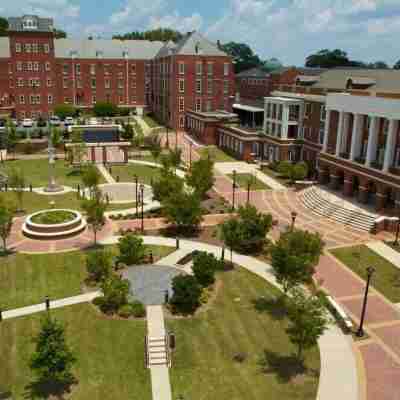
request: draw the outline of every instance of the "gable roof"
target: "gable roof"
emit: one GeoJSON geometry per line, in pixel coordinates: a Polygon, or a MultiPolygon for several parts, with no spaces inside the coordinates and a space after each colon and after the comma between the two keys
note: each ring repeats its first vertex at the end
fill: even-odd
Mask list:
{"type": "Polygon", "coordinates": [[[58,39],[54,41],[56,58],[71,58],[72,55],[79,59],[96,59],[100,58],[107,59],[123,59],[125,56],[129,59],[139,59],[146,60],[154,58],[164,44],[162,42],[138,40],[128,40],[98,39],[90,40],[86,39],[82,40],[68,39],[58,39]]]}
{"type": "Polygon", "coordinates": [[[254,68],[249,69],[236,74],[236,77],[241,78],[266,78],[270,77],[270,74],[266,72],[262,69],[258,67],[254,67],[254,68]]]}
{"type": "Polygon", "coordinates": [[[8,26],[8,31],[22,31],[27,32],[25,31],[40,32],[53,32],[53,18],[42,18],[35,15],[25,15],[21,17],[12,17],[8,18],[9,28],[8,26]],[[30,28],[24,27],[23,23],[26,19],[30,19],[36,22],[36,28],[30,28]]]}

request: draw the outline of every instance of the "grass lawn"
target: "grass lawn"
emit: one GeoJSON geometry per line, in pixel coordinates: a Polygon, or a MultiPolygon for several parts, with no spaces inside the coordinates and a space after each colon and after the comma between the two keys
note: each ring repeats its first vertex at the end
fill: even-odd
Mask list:
{"type": "MultiPolygon", "coordinates": [[[[47,294],[53,299],[57,299],[77,295],[81,293],[81,285],[87,276],[85,263],[86,255],[90,250],[84,251],[53,254],[31,255],[18,253],[4,257],[0,257],[0,306],[3,310],[21,307],[42,302],[47,294]]],[[[158,259],[166,256],[175,250],[174,248],[162,246],[146,246],[148,251],[152,251],[155,258],[158,259]]],[[[117,252],[116,247],[113,247],[113,251],[117,252]]]]}
{"type": "MultiPolygon", "coordinates": [[[[51,208],[50,202],[53,201],[55,202],[54,208],[64,208],[77,210],[81,210],[81,200],[77,198],[77,194],[73,192],[60,195],[40,195],[36,193],[25,192],[23,196],[23,203],[24,213],[28,214],[37,211],[49,208],[51,208]]],[[[135,207],[135,202],[130,203],[120,204],[110,204],[107,209],[108,211],[117,210],[122,210],[135,207]]],[[[15,192],[8,192],[6,193],[2,192],[1,196],[17,204],[17,198],[15,192]]]]}
{"type": "Polygon", "coordinates": [[[200,150],[200,155],[204,157],[207,157],[209,153],[211,155],[210,156],[214,162],[234,162],[238,161],[238,160],[224,152],[223,150],[215,146],[209,146],[200,150]]]}
{"type": "Polygon", "coordinates": [[[121,182],[134,182],[133,176],[136,174],[139,178],[139,182],[150,186],[151,179],[159,176],[159,168],[144,165],[134,164],[129,164],[125,165],[112,166],[112,176],[116,179],[118,175],[121,182]]]}
{"type": "MultiPolygon", "coordinates": [[[[106,319],[97,313],[93,306],[86,304],[51,311],[52,316],[63,322],[66,329],[66,338],[78,360],[73,371],[78,381],[77,385],[72,387],[72,393],[62,398],[78,400],[99,399],[105,400],[130,399],[151,400],[151,383],[149,370],[144,367],[144,340],[146,329],[144,321],[106,319]]],[[[3,321],[0,325],[0,385],[12,391],[14,400],[48,398],[47,396],[32,396],[28,385],[34,381],[28,364],[35,347],[32,338],[38,333],[40,320],[44,315],[40,313],[29,317],[3,321]]]]}
{"type": "Polygon", "coordinates": [[[285,178],[277,172],[266,166],[265,165],[262,169],[262,172],[266,175],[274,179],[283,185],[290,187],[291,185],[288,179],[285,178]]]}
{"type": "MultiPolygon", "coordinates": [[[[266,190],[271,189],[268,185],[256,178],[254,175],[246,173],[239,173],[237,174],[236,175],[236,181],[237,185],[241,188],[246,189],[249,181],[250,179],[251,185],[250,190],[266,190]]],[[[229,175],[230,179],[233,179],[233,175],[231,174],[229,175]]]]}
{"type": "Polygon", "coordinates": [[[319,367],[319,352],[316,347],[306,353],[307,374],[294,377],[295,364],[292,355],[295,349],[289,341],[285,332],[287,322],[273,302],[279,292],[260,278],[242,269],[221,274],[222,286],[212,307],[192,319],[167,319],[168,328],[175,332],[177,348],[173,356],[173,366],[170,372],[174,400],[181,394],[184,399],[199,400],[207,399],[230,400],[236,399],[257,400],[273,399],[286,400],[292,399],[301,400],[315,399],[318,385],[319,367]],[[233,360],[233,356],[241,352],[247,355],[246,361],[240,363],[233,360]],[[261,361],[269,359],[267,373],[261,371],[261,361]]]}
{"type": "Polygon", "coordinates": [[[332,250],[330,252],[349,268],[365,280],[367,275],[366,272],[366,267],[373,266],[376,268],[376,272],[372,278],[372,285],[390,300],[394,303],[400,302],[400,270],[392,264],[364,245],[359,246],[349,247],[332,250]]]}
{"type": "MultiPolygon", "coordinates": [[[[24,173],[27,187],[30,183],[34,187],[40,187],[48,184],[49,176],[49,164],[47,159],[36,159],[34,160],[10,160],[5,163],[5,170],[9,172],[13,168],[20,169],[24,173]]],[[[75,187],[79,184],[81,184],[81,171],[75,168],[69,167],[67,163],[63,160],[56,160],[55,167],[56,180],[58,184],[75,187]]],[[[104,179],[101,175],[101,183],[105,183],[104,179]]]]}
{"type": "Polygon", "coordinates": [[[147,125],[151,128],[157,127],[161,126],[158,122],[148,115],[144,115],[146,116],[143,116],[143,119],[147,125]]]}

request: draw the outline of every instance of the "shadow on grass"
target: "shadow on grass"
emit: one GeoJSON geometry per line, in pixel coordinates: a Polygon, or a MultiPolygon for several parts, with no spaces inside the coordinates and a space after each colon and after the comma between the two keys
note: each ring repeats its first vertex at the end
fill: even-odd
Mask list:
{"type": "Polygon", "coordinates": [[[284,355],[273,352],[265,349],[259,363],[261,370],[264,374],[272,374],[276,375],[279,382],[283,383],[287,383],[298,377],[307,373],[314,375],[318,375],[318,372],[307,368],[302,361],[301,361],[294,355],[284,355]]]}
{"type": "Polygon", "coordinates": [[[67,177],[75,177],[79,176],[79,177],[83,175],[84,170],[82,169],[74,169],[72,170],[67,173],[66,174],[67,177]]]}
{"type": "Polygon", "coordinates": [[[71,377],[71,378],[64,382],[57,381],[35,380],[25,386],[25,390],[24,397],[26,399],[64,399],[71,393],[71,389],[73,385],[77,384],[78,382],[75,378],[71,377]]]}
{"type": "Polygon", "coordinates": [[[1,249],[0,252],[0,258],[6,258],[13,255],[17,253],[17,251],[16,250],[12,248],[8,248],[7,250],[1,249]]]}
{"type": "Polygon", "coordinates": [[[263,296],[252,300],[254,307],[258,312],[263,313],[265,312],[271,315],[274,319],[281,320],[285,318],[287,314],[287,311],[285,306],[285,302],[283,297],[273,298],[267,298],[263,296]]]}

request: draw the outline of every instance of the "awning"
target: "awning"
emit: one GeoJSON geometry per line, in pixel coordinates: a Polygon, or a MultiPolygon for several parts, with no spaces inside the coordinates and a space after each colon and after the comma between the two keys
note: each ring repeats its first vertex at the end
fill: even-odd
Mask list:
{"type": "Polygon", "coordinates": [[[232,107],[238,109],[251,112],[264,112],[264,109],[262,108],[245,105],[240,104],[236,103],[235,105],[234,103],[232,107]]]}

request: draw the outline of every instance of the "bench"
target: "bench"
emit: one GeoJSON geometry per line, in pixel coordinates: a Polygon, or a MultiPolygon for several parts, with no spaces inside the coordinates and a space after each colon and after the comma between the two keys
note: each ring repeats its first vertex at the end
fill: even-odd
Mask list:
{"type": "Polygon", "coordinates": [[[350,331],[353,327],[354,326],[352,321],[350,318],[343,309],[331,296],[327,296],[327,299],[330,305],[334,310],[335,312],[340,318],[346,329],[350,331]]]}

